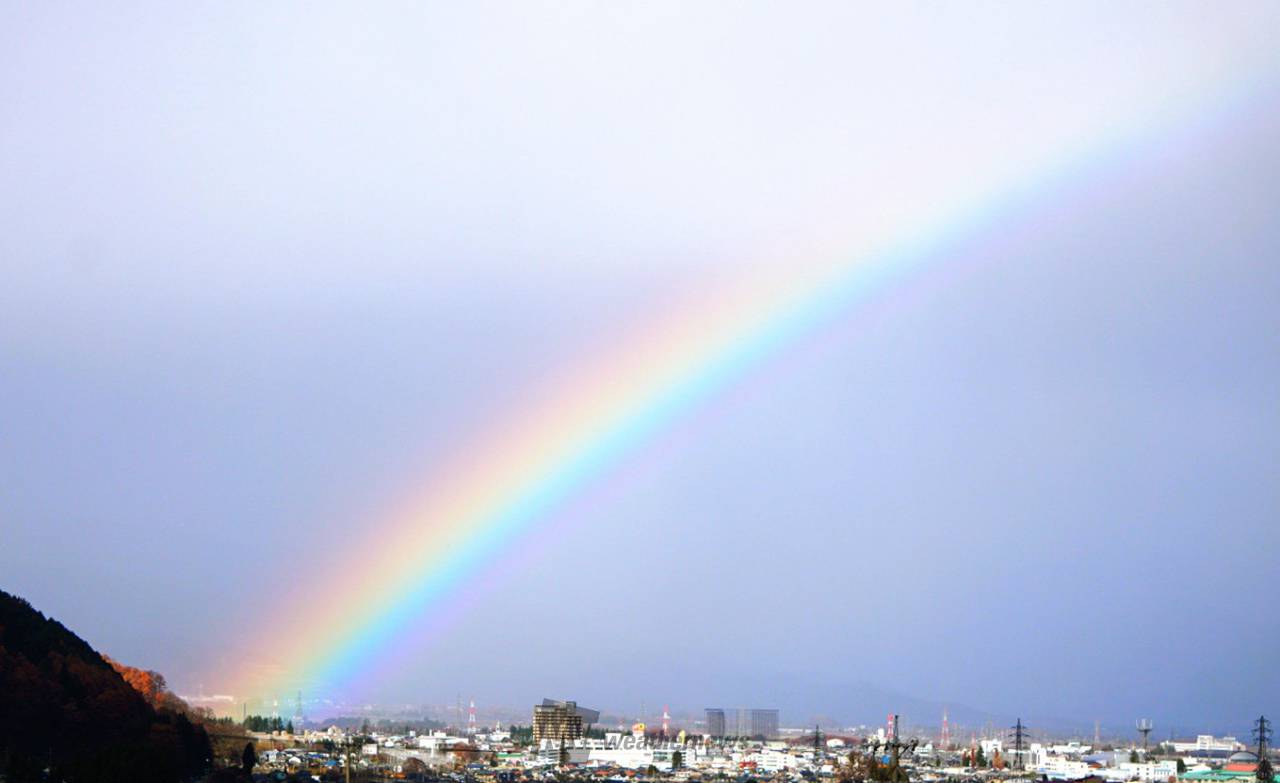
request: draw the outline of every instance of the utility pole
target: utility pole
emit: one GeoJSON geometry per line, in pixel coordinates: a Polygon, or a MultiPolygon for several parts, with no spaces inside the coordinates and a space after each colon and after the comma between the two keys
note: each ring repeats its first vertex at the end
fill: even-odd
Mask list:
{"type": "Polygon", "coordinates": [[[890,754],[890,770],[891,780],[898,781],[905,778],[905,773],[900,773],[900,761],[903,751],[909,753],[914,752],[918,744],[918,740],[903,741],[899,740],[899,714],[890,714],[888,720],[889,731],[886,740],[882,743],[873,739],[866,740],[865,752],[874,756],[879,754],[881,748],[890,754]]]}

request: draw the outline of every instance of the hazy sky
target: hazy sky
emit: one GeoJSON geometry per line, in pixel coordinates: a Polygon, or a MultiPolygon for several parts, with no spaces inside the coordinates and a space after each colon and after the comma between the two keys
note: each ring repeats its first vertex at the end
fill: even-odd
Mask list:
{"type": "Polygon", "coordinates": [[[1237,727],[1280,702],[1274,670],[1280,455],[1280,6],[1274,3],[854,4],[384,4],[356,11],[322,4],[7,4],[0,11],[0,582],[116,657],[165,672],[180,690],[219,690],[218,677],[272,644],[266,620],[375,575],[316,570],[355,541],[376,540],[387,513],[500,417],[517,417],[532,398],[672,313],[694,309],[743,277],[788,275],[937,230],[937,218],[1009,184],[1023,194],[939,252],[922,273],[793,347],[631,458],[586,502],[571,505],[460,596],[468,611],[349,698],[525,703],[547,694],[604,707],[774,704],[795,724],[817,714],[873,719],[859,684],[998,713],[1194,728],[1237,727]]]}

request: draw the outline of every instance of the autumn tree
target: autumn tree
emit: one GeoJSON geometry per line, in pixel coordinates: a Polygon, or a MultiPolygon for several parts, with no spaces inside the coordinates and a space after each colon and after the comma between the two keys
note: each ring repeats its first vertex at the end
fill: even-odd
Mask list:
{"type": "Polygon", "coordinates": [[[409,774],[424,775],[429,771],[425,762],[415,757],[411,757],[406,760],[402,766],[402,772],[409,774]]]}
{"type": "Polygon", "coordinates": [[[862,753],[857,751],[851,751],[847,758],[847,763],[841,765],[837,773],[837,783],[906,783],[907,775],[902,768],[884,764],[871,752],[862,753]]]}

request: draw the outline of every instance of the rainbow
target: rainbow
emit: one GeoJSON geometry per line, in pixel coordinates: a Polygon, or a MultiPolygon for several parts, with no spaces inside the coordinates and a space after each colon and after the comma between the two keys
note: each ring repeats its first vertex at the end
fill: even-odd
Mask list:
{"type": "MultiPolygon", "coordinates": [[[[237,693],[258,695],[288,692],[295,687],[338,694],[376,666],[408,631],[437,620],[457,598],[458,588],[491,567],[579,494],[618,467],[631,454],[773,358],[873,299],[876,295],[917,276],[950,247],[1045,192],[1106,163],[1161,128],[1203,114],[1205,101],[1189,101],[1183,109],[1144,117],[1142,121],[1046,156],[1029,176],[995,185],[919,216],[894,239],[781,280],[757,280],[718,294],[709,310],[705,302],[657,325],[625,348],[569,378],[532,410],[501,424],[432,480],[422,497],[373,530],[381,541],[396,541],[344,559],[343,569],[353,580],[330,591],[268,634],[280,658],[270,666],[247,666],[235,676],[237,693]]],[[[1234,110],[1252,91],[1243,83],[1239,92],[1214,90],[1208,94],[1221,109],[1234,110]]]]}

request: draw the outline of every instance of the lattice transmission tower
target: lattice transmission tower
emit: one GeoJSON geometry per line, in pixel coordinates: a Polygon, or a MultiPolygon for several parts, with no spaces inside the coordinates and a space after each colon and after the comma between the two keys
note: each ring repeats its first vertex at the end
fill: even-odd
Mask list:
{"type": "Polygon", "coordinates": [[[1024,763],[1023,759],[1025,742],[1027,738],[1027,727],[1022,723],[1020,718],[1018,718],[1015,725],[1011,730],[1014,742],[1014,759],[1013,763],[1016,769],[1023,769],[1024,763]]]}
{"type": "Polygon", "coordinates": [[[1272,736],[1271,722],[1266,719],[1264,714],[1260,716],[1255,723],[1253,734],[1257,742],[1257,748],[1256,753],[1258,760],[1255,777],[1259,783],[1271,783],[1274,774],[1273,767],[1270,761],[1269,754],[1270,743],[1272,736]]]}

